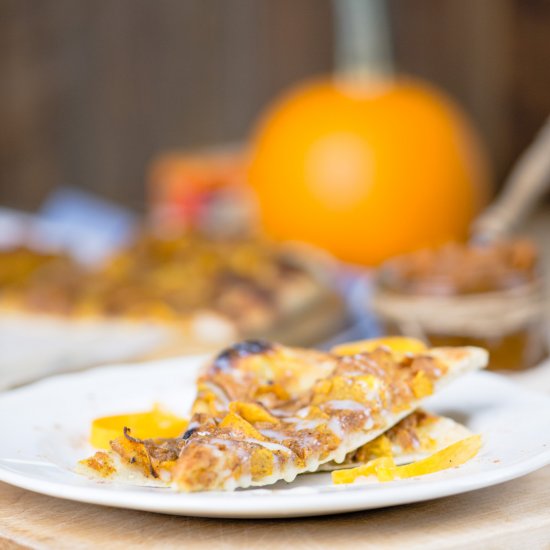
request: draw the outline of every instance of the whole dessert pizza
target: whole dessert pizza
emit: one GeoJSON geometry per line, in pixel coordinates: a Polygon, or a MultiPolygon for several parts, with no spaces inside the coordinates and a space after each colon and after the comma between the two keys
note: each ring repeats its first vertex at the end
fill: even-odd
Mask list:
{"type": "MultiPolygon", "coordinates": [[[[126,359],[133,357],[207,351],[242,337],[264,336],[290,344],[309,344],[327,337],[343,326],[345,319],[343,303],[332,289],[330,280],[331,262],[322,254],[305,247],[277,245],[254,238],[210,238],[194,233],[162,238],[144,232],[128,247],[120,251],[103,265],[91,269],[80,265],[64,254],[43,253],[20,247],[2,251],[0,255],[0,336],[15,347],[18,336],[13,336],[16,327],[28,338],[33,331],[39,336],[57,329],[64,337],[47,339],[56,342],[67,364],[85,354],[93,359],[100,339],[102,353],[112,350],[114,355],[94,361],[126,359]],[[112,346],[104,345],[112,339],[112,346]]],[[[30,365],[29,351],[18,346],[13,355],[30,365]]]]}

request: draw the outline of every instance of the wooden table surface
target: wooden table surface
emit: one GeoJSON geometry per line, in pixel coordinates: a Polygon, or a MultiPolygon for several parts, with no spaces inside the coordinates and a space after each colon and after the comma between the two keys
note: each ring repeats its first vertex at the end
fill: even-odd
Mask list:
{"type": "Polygon", "coordinates": [[[264,550],[275,548],[314,549],[329,548],[348,549],[389,547],[403,549],[479,548],[496,549],[522,546],[530,550],[550,548],[550,466],[525,477],[487,489],[428,502],[371,511],[313,518],[281,520],[227,520],[180,517],[81,504],[36,494],[0,483],[0,548],[18,548],[22,547],[68,549],[103,547],[111,549],[146,548],[198,548],[221,549],[260,547],[264,550]]]}
{"type": "MultiPolygon", "coordinates": [[[[485,549],[518,548],[525,550],[550,549],[550,466],[522,478],[493,487],[451,497],[415,504],[364,512],[322,517],[281,520],[227,520],[191,518],[109,508],[66,501],[33,493],[0,483],[0,550],[23,547],[38,548],[73,549],[99,547],[113,548],[207,548],[211,549],[260,547],[264,550],[291,547],[297,550],[304,548],[373,548],[388,547],[402,549],[481,548],[485,549]]],[[[547,273],[550,273],[550,212],[546,210],[531,220],[528,232],[536,238],[544,252],[547,273]]],[[[539,368],[514,376],[518,383],[550,393],[550,361],[539,368]]]]}

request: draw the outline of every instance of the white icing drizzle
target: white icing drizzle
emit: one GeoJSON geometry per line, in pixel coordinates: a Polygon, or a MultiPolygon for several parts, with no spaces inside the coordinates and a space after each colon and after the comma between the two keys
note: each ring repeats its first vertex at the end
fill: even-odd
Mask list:
{"type": "Polygon", "coordinates": [[[236,441],[220,438],[209,438],[207,445],[214,450],[214,456],[218,458],[225,456],[223,451],[220,450],[218,446],[223,445],[228,448],[235,450],[240,458],[244,460],[248,458],[248,452],[240,446],[238,441],[236,441]]]}
{"type": "Polygon", "coordinates": [[[294,426],[296,430],[300,431],[305,430],[311,430],[316,428],[321,425],[326,423],[326,420],[322,419],[313,419],[311,420],[301,420],[296,422],[294,426]]]}
{"type": "Polygon", "coordinates": [[[324,404],[323,408],[328,408],[334,410],[343,410],[362,411],[367,411],[368,409],[366,406],[356,401],[350,400],[331,400],[324,404]]]}
{"type": "Polygon", "coordinates": [[[363,430],[369,430],[373,427],[374,423],[374,421],[370,415],[369,415],[365,421],[365,422],[363,425],[363,430]]]}
{"type": "Polygon", "coordinates": [[[327,425],[330,431],[331,431],[340,439],[344,439],[345,435],[346,435],[343,429],[340,421],[338,417],[333,417],[328,421],[327,425]]]}
{"type": "Polygon", "coordinates": [[[288,439],[288,434],[283,433],[273,429],[261,429],[260,432],[264,436],[277,441],[281,441],[285,439],[288,439]]]}
{"type": "Polygon", "coordinates": [[[210,391],[215,394],[216,398],[217,397],[221,404],[227,407],[229,403],[229,399],[228,397],[222,389],[218,386],[209,382],[204,382],[204,384],[208,389],[210,391]]]}
{"type": "Polygon", "coordinates": [[[302,418],[301,418],[293,416],[289,417],[283,418],[280,420],[285,423],[289,423],[294,424],[302,420],[302,418]]]}
{"type": "Polygon", "coordinates": [[[259,445],[269,450],[274,451],[281,451],[288,454],[293,452],[289,448],[279,444],[267,441],[263,441],[256,439],[248,438],[243,441],[250,443],[259,445]]]}

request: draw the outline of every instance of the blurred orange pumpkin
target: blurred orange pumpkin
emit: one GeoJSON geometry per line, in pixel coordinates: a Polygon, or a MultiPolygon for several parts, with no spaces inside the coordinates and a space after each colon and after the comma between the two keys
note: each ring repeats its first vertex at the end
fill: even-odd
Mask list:
{"type": "Polygon", "coordinates": [[[302,240],[327,249],[343,260],[374,266],[389,257],[415,249],[467,237],[469,223],[488,197],[488,165],[477,136],[465,117],[451,100],[435,89],[419,81],[401,80],[387,84],[382,81],[361,87],[340,86],[330,79],[306,84],[293,90],[273,105],[263,118],[252,141],[249,179],[257,194],[262,222],[267,232],[276,238],[302,240]]]}

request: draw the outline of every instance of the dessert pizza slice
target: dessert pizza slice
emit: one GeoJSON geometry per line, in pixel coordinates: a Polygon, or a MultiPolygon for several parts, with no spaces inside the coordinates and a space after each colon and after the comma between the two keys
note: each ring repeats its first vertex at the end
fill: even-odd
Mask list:
{"type": "MultiPolygon", "coordinates": [[[[415,410],[391,428],[392,422],[406,413],[401,407],[413,410],[419,401],[457,374],[481,366],[486,360],[486,353],[474,348],[427,351],[418,341],[390,340],[354,343],[332,351],[350,356],[344,359],[328,353],[291,348],[260,341],[243,341],[227,349],[210,362],[198,380],[198,395],[193,407],[194,415],[188,430],[180,438],[139,440],[128,431],[111,443],[118,457],[101,452],[80,464],[101,475],[115,472],[119,476],[125,473],[124,464],[131,470],[144,474],[148,482],[165,484],[181,478],[181,464],[192,462],[197,480],[207,475],[218,480],[200,481],[207,488],[219,487],[224,472],[205,466],[235,458],[235,452],[243,461],[238,468],[248,472],[254,485],[267,483],[275,466],[285,466],[279,473],[287,480],[291,469],[314,471],[315,459],[325,470],[353,466],[391,451],[398,464],[424,457],[470,434],[465,428],[450,419],[415,410]],[[370,441],[349,451],[342,462],[324,461],[329,453],[350,444],[344,440],[355,434],[355,425],[368,417],[363,430],[370,441]],[[198,452],[190,459],[188,447],[198,452]],[[375,434],[384,430],[384,426],[390,427],[384,435],[375,434]]],[[[239,472],[233,469],[228,488],[235,482],[239,487],[248,482],[239,472]]]]}
{"type": "Polygon", "coordinates": [[[320,470],[327,471],[358,466],[380,457],[391,456],[397,466],[420,460],[451,445],[472,435],[471,431],[466,427],[450,418],[434,414],[421,409],[417,409],[383,434],[366,444],[347,454],[342,463],[331,462],[321,465],[320,470]]]}
{"type": "Polygon", "coordinates": [[[183,491],[224,490],[271,484],[281,479],[292,481],[299,473],[317,471],[321,465],[329,462],[342,463],[348,455],[384,433],[416,409],[427,397],[458,376],[487,365],[487,352],[479,348],[434,348],[415,354],[393,354],[387,347],[340,357],[335,355],[289,349],[262,343],[255,348],[251,342],[237,345],[219,355],[199,379],[199,394],[194,406],[195,415],[174,464],[170,469],[170,477],[175,487],[183,491]]]}

